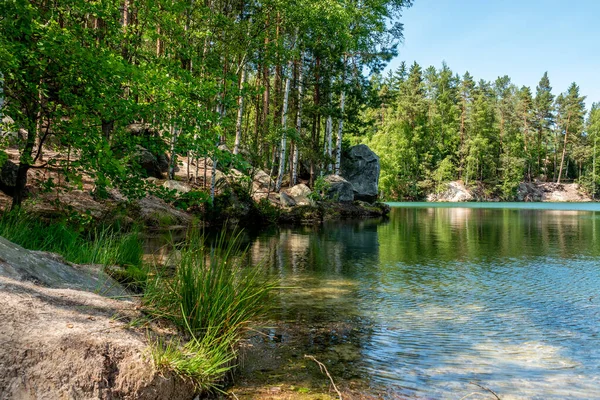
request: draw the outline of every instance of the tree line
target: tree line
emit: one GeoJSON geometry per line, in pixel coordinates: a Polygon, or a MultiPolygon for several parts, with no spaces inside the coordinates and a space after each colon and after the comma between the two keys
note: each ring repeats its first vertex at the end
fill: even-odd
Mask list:
{"type": "MultiPolygon", "coordinates": [[[[169,175],[172,179],[178,156],[193,160],[212,158],[213,173],[221,161],[233,157],[221,145],[226,144],[235,158],[242,158],[274,175],[278,190],[286,176],[293,185],[303,171],[311,184],[320,173],[338,172],[346,120],[355,118],[363,104],[367,73],[380,71],[397,52],[397,46],[402,37],[401,11],[412,4],[412,0],[301,0],[296,2],[233,0],[7,0],[0,3],[0,112],[4,118],[2,146],[17,146],[20,155],[12,205],[18,206],[24,198],[29,170],[46,166],[61,169],[75,181],[83,170],[94,178],[97,194],[111,187],[129,188],[131,193],[139,193],[140,173],[135,168],[139,145],[155,153],[169,154],[169,175]],[[58,150],[60,155],[45,159],[45,150],[58,150]],[[129,128],[134,122],[148,128],[136,131],[129,128]]],[[[210,182],[213,197],[215,181],[210,182]]]]}
{"type": "Polygon", "coordinates": [[[376,74],[371,78],[368,105],[361,108],[361,119],[351,140],[366,142],[382,159],[381,189],[384,197],[390,199],[419,199],[434,191],[443,189],[446,182],[460,179],[467,185],[483,185],[490,194],[508,200],[513,199],[520,182],[578,182],[591,194],[596,194],[600,185],[597,163],[597,139],[600,133],[600,104],[594,103],[588,113],[578,86],[573,82],[564,93],[554,95],[547,72],[543,76],[534,90],[527,86],[517,87],[508,76],[499,77],[493,82],[482,80],[477,81],[467,72],[461,76],[453,72],[445,63],[438,69],[432,66],[424,70],[416,62],[409,67],[404,63],[386,75],[376,74]]]}

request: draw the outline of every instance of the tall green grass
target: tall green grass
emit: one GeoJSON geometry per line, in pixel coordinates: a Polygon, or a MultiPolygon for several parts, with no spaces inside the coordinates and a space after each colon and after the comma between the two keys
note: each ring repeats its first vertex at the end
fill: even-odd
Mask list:
{"type": "Polygon", "coordinates": [[[63,221],[48,223],[31,217],[21,212],[10,212],[3,214],[0,218],[0,236],[31,250],[45,251],[60,254],[68,261],[79,264],[98,264],[110,266],[121,266],[130,280],[145,279],[145,274],[142,263],[143,249],[138,231],[122,234],[109,227],[98,227],[88,232],[81,232],[63,221]]]}
{"type": "Polygon", "coordinates": [[[168,364],[177,372],[192,379],[203,388],[213,387],[226,371],[233,367],[232,362],[236,358],[237,344],[248,327],[249,322],[262,316],[269,303],[270,292],[274,287],[274,282],[265,279],[260,266],[243,266],[244,252],[241,248],[239,234],[229,238],[224,232],[213,246],[209,246],[197,231],[192,233],[179,249],[176,270],[170,275],[158,274],[147,283],[146,303],[153,314],[169,319],[191,338],[187,344],[175,351],[173,346],[163,346],[158,353],[172,361],[168,364]],[[206,373],[206,371],[213,371],[209,380],[204,374],[199,378],[198,372],[206,373]]]}

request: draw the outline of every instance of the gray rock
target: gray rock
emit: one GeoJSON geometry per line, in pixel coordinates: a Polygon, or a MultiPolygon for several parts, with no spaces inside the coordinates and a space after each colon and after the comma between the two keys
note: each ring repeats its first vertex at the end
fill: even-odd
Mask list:
{"type": "Polygon", "coordinates": [[[341,202],[352,202],[354,199],[354,189],[352,184],[342,177],[338,175],[329,175],[324,178],[329,185],[328,189],[326,191],[325,195],[328,199],[341,202]]]}
{"type": "Polygon", "coordinates": [[[18,165],[7,159],[2,166],[0,173],[0,190],[6,192],[10,192],[16,185],[17,176],[18,170],[18,165]]]}
{"type": "Polygon", "coordinates": [[[282,191],[281,193],[280,191],[280,201],[283,206],[287,207],[291,207],[296,206],[296,202],[294,198],[282,191]]]}
{"type": "MultiPolygon", "coordinates": [[[[156,157],[157,159],[158,167],[161,172],[164,173],[168,172],[170,164],[170,157],[166,154],[160,154],[156,157]]],[[[177,171],[179,167],[175,166],[175,170],[177,171]]]]}
{"type": "Polygon", "coordinates": [[[137,144],[135,152],[134,158],[140,166],[145,172],[147,176],[151,177],[155,177],[161,179],[163,178],[163,174],[160,163],[155,155],[145,148],[137,144]]]}
{"type": "Polygon", "coordinates": [[[341,176],[351,183],[354,189],[354,199],[370,202],[376,201],[378,197],[378,184],[380,172],[380,159],[367,145],[361,144],[352,147],[342,155],[341,164],[341,176]]]}
{"type": "Polygon", "coordinates": [[[312,192],[308,186],[304,184],[298,184],[286,190],[285,189],[285,193],[293,198],[297,206],[298,205],[310,205],[311,203],[309,196],[312,192]]]}
{"type": "Polygon", "coordinates": [[[46,287],[75,289],[93,292],[108,296],[122,296],[128,294],[124,288],[103,272],[99,266],[76,266],[68,264],[62,260],[60,256],[50,253],[31,251],[0,237],[0,276],[2,276],[20,281],[29,281],[46,287]]]}
{"type": "Polygon", "coordinates": [[[255,182],[259,187],[264,188],[274,187],[274,183],[273,179],[264,171],[262,170],[258,170],[254,173],[253,178],[253,182],[255,182]]]}
{"type": "Polygon", "coordinates": [[[544,189],[535,184],[527,182],[523,182],[519,184],[517,190],[516,199],[519,201],[531,202],[529,201],[537,202],[542,201],[544,196],[544,189]]]}
{"type": "Polygon", "coordinates": [[[170,190],[175,190],[179,193],[187,193],[191,191],[191,187],[188,184],[174,180],[167,180],[161,185],[164,187],[170,190]]]}
{"type": "Polygon", "coordinates": [[[469,189],[461,182],[457,181],[452,181],[447,184],[446,188],[443,192],[431,194],[427,196],[427,201],[436,202],[462,202],[471,201],[475,199],[473,195],[469,189]]]}

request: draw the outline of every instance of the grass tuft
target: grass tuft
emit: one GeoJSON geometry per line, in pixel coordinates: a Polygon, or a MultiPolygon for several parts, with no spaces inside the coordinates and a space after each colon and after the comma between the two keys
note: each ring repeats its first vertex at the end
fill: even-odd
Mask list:
{"type": "Polygon", "coordinates": [[[213,246],[208,246],[201,234],[196,231],[191,233],[186,241],[179,249],[179,258],[175,272],[171,275],[157,274],[147,283],[146,303],[151,313],[157,316],[168,318],[184,332],[190,336],[191,340],[183,346],[177,343],[163,344],[155,349],[157,365],[167,366],[181,375],[191,378],[200,386],[205,386],[208,381],[216,382],[233,366],[232,361],[236,358],[237,344],[246,330],[250,321],[258,318],[266,311],[270,292],[274,287],[274,283],[263,278],[263,273],[259,266],[243,267],[244,253],[240,246],[239,234],[233,236],[230,241],[224,232],[213,246]],[[213,378],[206,379],[207,374],[213,378]]]}

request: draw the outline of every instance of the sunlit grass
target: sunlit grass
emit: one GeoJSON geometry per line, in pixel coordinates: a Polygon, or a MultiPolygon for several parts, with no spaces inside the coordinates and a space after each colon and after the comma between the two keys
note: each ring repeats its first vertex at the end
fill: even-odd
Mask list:
{"type": "Polygon", "coordinates": [[[269,293],[274,287],[273,282],[265,279],[259,266],[243,266],[244,253],[240,248],[239,236],[235,236],[228,240],[226,235],[222,234],[213,246],[208,246],[199,232],[192,232],[179,250],[176,270],[172,274],[158,273],[148,282],[145,300],[150,312],[157,316],[169,319],[183,332],[192,338],[184,345],[176,343],[163,343],[155,347],[154,354],[157,365],[167,366],[176,372],[192,379],[200,386],[206,386],[206,373],[217,380],[233,367],[232,361],[236,358],[237,344],[248,327],[249,322],[258,318],[265,312],[269,302],[269,293]]]}
{"type": "Polygon", "coordinates": [[[5,238],[29,250],[44,251],[59,254],[67,261],[78,264],[98,264],[106,266],[117,266],[121,268],[108,271],[117,274],[117,278],[128,284],[142,285],[146,278],[146,271],[142,263],[143,249],[139,233],[135,231],[130,233],[122,234],[108,227],[98,227],[88,232],[81,232],[63,221],[49,223],[33,218],[24,213],[11,212],[3,214],[0,218],[0,236],[5,238]]]}

